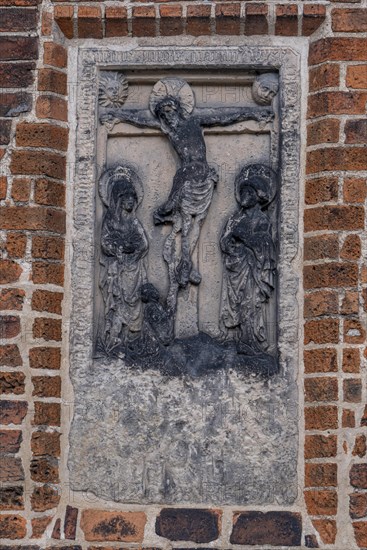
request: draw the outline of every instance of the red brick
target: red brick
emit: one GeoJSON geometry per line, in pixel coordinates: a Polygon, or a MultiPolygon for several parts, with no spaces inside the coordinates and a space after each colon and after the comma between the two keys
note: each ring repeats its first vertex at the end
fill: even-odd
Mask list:
{"type": "Polygon", "coordinates": [[[0,88],[24,88],[29,86],[33,83],[34,77],[34,70],[36,66],[35,63],[2,63],[0,66],[0,88]]]}
{"type": "Polygon", "coordinates": [[[175,36],[183,34],[184,25],[184,21],[182,17],[182,6],[179,4],[170,4],[166,5],[164,4],[159,6],[160,16],[160,36],[175,36]]]}
{"type": "Polygon", "coordinates": [[[78,38],[102,38],[103,36],[102,23],[101,10],[99,6],[78,6],[78,18],[77,22],[78,32],[78,38]]]}
{"type": "Polygon", "coordinates": [[[320,430],[337,429],[338,425],[338,410],[337,406],[331,405],[326,406],[305,407],[305,430],[320,430]]]}
{"type": "Polygon", "coordinates": [[[48,283],[60,286],[63,286],[64,282],[64,265],[59,263],[51,263],[44,261],[40,261],[32,263],[32,281],[36,284],[44,284],[48,283]]]}
{"type": "Polygon", "coordinates": [[[337,437],[333,435],[328,436],[316,435],[305,435],[305,442],[304,455],[305,459],[326,458],[335,457],[337,453],[337,437]]]}
{"type": "Polygon", "coordinates": [[[361,92],[323,91],[310,96],[309,95],[308,104],[308,118],[312,118],[322,116],[333,114],[365,114],[365,106],[367,99],[367,93],[361,92]]]}
{"type": "Polygon", "coordinates": [[[352,373],[356,373],[360,372],[360,354],[359,349],[355,348],[344,348],[343,351],[343,355],[342,366],[343,372],[352,373]]]}
{"type": "Polygon", "coordinates": [[[334,544],[336,537],[337,529],[335,520],[323,519],[319,519],[317,520],[313,520],[312,523],[319,533],[321,539],[324,544],[334,544]]]}
{"type": "Polygon", "coordinates": [[[276,5],[276,13],[275,34],[285,36],[298,36],[298,6],[295,4],[285,4],[281,5],[276,5]]]}
{"type": "Polygon", "coordinates": [[[2,315],[0,318],[0,339],[15,338],[20,332],[20,321],[19,317],[11,315],[2,315]]]}
{"type": "Polygon", "coordinates": [[[345,8],[345,7],[341,9],[337,8],[332,10],[331,14],[332,22],[332,30],[336,32],[350,32],[354,33],[359,32],[367,32],[367,9],[359,9],[345,8]]]}
{"type": "Polygon", "coordinates": [[[32,459],[30,466],[31,480],[42,483],[59,483],[59,476],[58,459],[53,457],[47,456],[37,456],[32,459]]]}
{"type": "Polygon", "coordinates": [[[331,516],[336,514],[338,501],[337,494],[335,491],[329,490],[312,490],[308,491],[305,491],[304,495],[307,508],[309,515],[322,515],[331,516]]]}
{"type": "Polygon", "coordinates": [[[353,177],[351,178],[345,178],[343,185],[343,196],[344,202],[359,203],[364,203],[366,196],[367,187],[366,184],[367,183],[365,178],[357,178],[353,177]]]}
{"type": "Polygon", "coordinates": [[[356,260],[360,258],[361,254],[361,243],[359,235],[351,234],[353,235],[348,235],[345,239],[339,256],[343,259],[356,260]]]}
{"type": "Polygon", "coordinates": [[[54,148],[59,150],[66,151],[68,146],[68,130],[59,126],[45,123],[40,124],[34,123],[24,122],[17,125],[16,134],[16,145],[19,147],[43,147],[54,148]]]}
{"type": "Polygon", "coordinates": [[[9,93],[5,92],[1,94],[0,111],[0,117],[17,117],[20,113],[24,113],[29,112],[32,108],[32,95],[26,93],[24,91],[20,92],[14,93],[9,93]]]}
{"type": "Polygon", "coordinates": [[[345,126],[345,134],[346,138],[345,142],[348,143],[363,144],[367,144],[367,119],[362,119],[358,120],[347,120],[345,126]]]}
{"type": "Polygon", "coordinates": [[[341,263],[331,262],[333,263],[328,263],[309,266],[304,266],[304,285],[305,289],[332,287],[348,287],[355,286],[358,281],[358,267],[356,264],[348,263],[341,263]]]}
{"type": "Polygon", "coordinates": [[[367,61],[367,50],[366,46],[367,42],[366,38],[342,38],[327,37],[312,43],[309,50],[309,65],[315,65],[327,61],[367,61]]]}
{"type": "Polygon", "coordinates": [[[367,426],[367,405],[366,404],[364,410],[361,420],[361,424],[360,422],[361,427],[366,426],[367,426]]]}
{"type": "Polygon", "coordinates": [[[14,150],[12,153],[11,165],[10,166],[13,174],[38,174],[52,177],[58,179],[64,179],[66,175],[66,158],[56,153],[45,151],[40,152],[29,150],[14,150]]]}
{"type": "Polygon", "coordinates": [[[0,510],[20,510],[24,509],[23,487],[4,487],[0,489],[0,510]]]}
{"type": "Polygon", "coordinates": [[[27,412],[28,406],[27,401],[12,401],[4,400],[0,402],[0,423],[5,425],[14,424],[21,424],[25,417],[27,412]]]}
{"type": "Polygon", "coordinates": [[[57,319],[45,318],[35,318],[33,325],[33,338],[41,338],[49,341],[50,340],[60,341],[62,337],[61,326],[61,320],[57,319]]]}
{"type": "Polygon", "coordinates": [[[51,36],[52,33],[53,15],[51,12],[43,11],[41,17],[41,32],[42,36],[51,36]]]}
{"type": "Polygon", "coordinates": [[[0,394],[12,394],[19,395],[24,393],[25,389],[25,375],[20,372],[0,372],[0,394]]]}
{"type": "Polygon", "coordinates": [[[354,519],[361,519],[367,516],[367,493],[351,494],[349,497],[350,500],[349,505],[350,518],[354,519]]]}
{"type": "Polygon", "coordinates": [[[128,36],[127,11],[126,7],[114,6],[106,6],[105,11],[105,33],[106,37],[128,36]]]}
{"type": "Polygon", "coordinates": [[[64,251],[65,243],[64,239],[57,237],[35,235],[32,240],[32,255],[34,258],[38,258],[60,260],[64,260],[64,251]]]}
{"type": "Polygon", "coordinates": [[[357,403],[361,402],[362,392],[362,384],[360,379],[344,379],[343,382],[343,400],[346,402],[357,403]]]}
{"type": "Polygon", "coordinates": [[[142,512],[118,512],[98,510],[83,510],[81,517],[81,522],[80,526],[87,541],[113,541],[136,542],[142,542],[144,535],[144,529],[146,521],[146,515],[142,512]]]}
{"type": "Polygon", "coordinates": [[[37,369],[39,368],[44,369],[56,370],[60,369],[61,363],[61,352],[60,348],[54,347],[38,347],[30,349],[29,353],[30,367],[37,369]]]}
{"type": "Polygon", "coordinates": [[[35,184],[35,202],[38,204],[50,206],[63,207],[65,204],[65,185],[60,183],[51,182],[45,179],[38,179],[35,184]]]}
{"type": "Polygon", "coordinates": [[[304,393],[306,402],[318,402],[320,401],[327,402],[338,401],[338,378],[322,377],[318,377],[316,378],[311,378],[305,379],[304,384],[304,393]]]}
{"type": "Polygon", "coordinates": [[[61,304],[63,297],[63,293],[58,292],[54,292],[43,290],[35,290],[32,296],[32,309],[38,311],[46,311],[52,313],[61,314],[62,310],[61,304]]]}
{"type": "Polygon", "coordinates": [[[348,409],[344,409],[342,412],[342,427],[345,428],[354,428],[355,426],[355,415],[354,411],[348,409]]]}
{"type": "Polygon", "coordinates": [[[16,207],[6,207],[0,208],[0,218],[3,229],[30,230],[43,230],[52,231],[58,233],[65,233],[65,213],[51,208],[15,206],[16,207]]]}
{"type": "Polygon", "coordinates": [[[34,416],[33,423],[39,425],[60,426],[61,408],[59,403],[34,402],[34,416]]]}
{"type": "Polygon", "coordinates": [[[25,202],[29,201],[30,194],[31,190],[31,180],[28,178],[13,178],[11,194],[12,197],[15,202],[25,202]]]}
{"type": "Polygon", "coordinates": [[[72,39],[74,36],[74,21],[73,17],[74,11],[74,6],[70,5],[56,5],[54,9],[54,17],[55,21],[58,25],[61,31],[67,38],[72,39]]]}
{"type": "Polygon", "coordinates": [[[2,200],[6,198],[7,192],[7,177],[5,176],[0,176],[0,200],[2,200]]]}
{"type": "Polygon", "coordinates": [[[356,89],[367,89],[367,65],[350,65],[347,67],[346,80],[346,85],[351,88],[356,89]]]}
{"type": "Polygon", "coordinates": [[[63,95],[67,95],[67,75],[57,70],[49,68],[41,68],[38,72],[38,90],[43,91],[48,91],[63,95]]]}
{"type": "Polygon", "coordinates": [[[0,9],[0,32],[22,32],[35,31],[37,27],[38,19],[38,13],[36,8],[27,8],[23,9],[18,7],[19,8],[14,8],[0,9]]]}
{"type": "Polygon", "coordinates": [[[49,433],[47,432],[37,431],[33,432],[31,442],[31,450],[35,456],[39,456],[48,455],[56,457],[60,457],[60,433],[56,432],[49,433]]]}
{"type": "Polygon", "coordinates": [[[363,458],[366,456],[367,446],[366,441],[366,437],[364,434],[360,434],[356,436],[354,447],[352,453],[353,456],[358,456],[359,458],[363,458]]]}
{"type": "Polygon", "coordinates": [[[367,489],[367,463],[361,464],[352,464],[350,471],[350,484],[354,487],[358,489],[367,489]]]}
{"type": "Polygon", "coordinates": [[[305,231],[334,230],[355,230],[364,228],[364,208],[360,206],[329,205],[331,206],[325,206],[306,209],[304,216],[305,226],[305,231]]]}
{"type": "Polygon", "coordinates": [[[186,33],[190,35],[198,36],[203,35],[211,35],[211,6],[204,4],[197,4],[195,5],[189,5],[187,8],[187,20],[186,33]]]}
{"type": "Polygon", "coordinates": [[[344,322],[344,341],[351,344],[359,344],[364,343],[366,335],[365,327],[363,326],[361,322],[355,319],[346,319],[344,322]]]}
{"type": "Polygon", "coordinates": [[[0,36],[0,57],[2,61],[17,60],[32,60],[38,58],[38,40],[36,37],[14,36],[0,36]]]}
{"type": "Polygon", "coordinates": [[[304,350],[304,362],[305,372],[308,374],[314,373],[329,372],[337,372],[338,368],[337,361],[337,354],[335,349],[331,348],[323,348],[325,349],[304,350]]]}
{"type": "Polygon", "coordinates": [[[337,314],[339,312],[338,301],[338,295],[336,292],[324,291],[319,291],[309,294],[305,295],[304,304],[304,316],[305,318],[322,316],[323,315],[337,314]]]}
{"type": "Polygon", "coordinates": [[[58,376],[35,376],[31,378],[34,387],[32,395],[40,397],[61,397],[61,378],[58,376]]]}
{"type": "Polygon", "coordinates": [[[337,259],[339,254],[339,249],[338,234],[328,234],[324,235],[320,235],[309,237],[304,238],[304,260],[329,259],[337,259]]]}
{"type": "Polygon", "coordinates": [[[322,119],[308,125],[307,128],[307,141],[308,145],[314,145],[324,143],[336,143],[339,141],[339,137],[340,121],[336,119],[322,119]]]}
{"type": "Polygon", "coordinates": [[[215,6],[216,28],[216,34],[221,35],[240,35],[240,16],[241,4],[236,2],[237,3],[217,3],[215,6]]]}
{"type": "Polygon", "coordinates": [[[67,505],[66,508],[64,526],[64,530],[65,538],[70,540],[75,540],[76,536],[77,519],[78,515],[78,509],[67,505]]]}
{"type": "Polygon", "coordinates": [[[268,13],[268,6],[264,3],[246,3],[245,8],[246,17],[245,18],[245,27],[244,31],[245,35],[263,35],[268,34],[268,21],[267,17],[268,13]]]}
{"type": "Polygon", "coordinates": [[[352,523],[354,531],[355,539],[357,543],[358,546],[361,547],[366,548],[367,546],[367,524],[366,520],[361,522],[354,522],[352,523]]]}
{"type": "Polygon", "coordinates": [[[54,67],[61,68],[67,68],[67,50],[62,45],[51,42],[44,42],[44,56],[43,60],[45,65],[50,65],[54,67]]]}
{"type": "Polygon", "coordinates": [[[61,538],[61,518],[57,518],[54,525],[51,536],[52,539],[55,539],[60,540],[61,538]]]}
{"type": "Polygon", "coordinates": [[[312,68],[309,72],[309,90],[312,92],[326,88],[331,87],[338,87],[340,79],[340,69],[338,64],[334,63],[325,63],[325,64],[312,68]]]}
{"type": "Polygon", "coordinates": [[[329,177],[325,176],[321,178],[316,178],[307,180],[306,183],[305,198],[306,204],[315,204],[323,202],[336,201],[338,198],[338,178],[334,177],[329,177]]]}
{"type": "Polygon", "coordinates": [[[0,366],[9,366],[15,367],[23,365],[22,359],[17,345],[12,344],[8,345],[0,346],[0,366]]]}
{"type": "Polygon", "coordinates": [[[12,260],[2,259],[0,262],[0,284],[6,284],[16,282],[19,278],[22,272],[20,265],[12,260]]]}
{"type": "Polygon", "coordinates": [[[32,529],[32,533],[31,538],[41,538],[45,532],[46,529],[51,522],[53,518],[53,516],[42,516],[44,517],[39,517],[31,519],[32,529]]]}
{"type": "MultiPolygon", "coordinates": [[[[67,122],[68,118],[67,102],[63,99],[55,96],[44,95],[37,97],[36,110],[36,114],[38,118],[43,119],[51,119],[60,121],[67,122]]],[[[52,177],[52,175],[46,172],[42,175],[49,175],[52,177]]],[[[59,176],[53,176],[54,178],[59,176]]]]}
{"type": "Polygon", "coordinates": [[[154,6],[134,6],[132,13],[132,32],[133,36],[156,36],[156,27],[155,10],[154,6]]]}
{"type": "MultiPolygon", "coordinates": [[[[331,463],[323,463],[315,464],[305,463],[305,487],[337,487],[337,464],[331,463]]],[[[324,437],[322,436],[306,436],[309,437],[324,437]]]]}
{"type": "Polygon", "coordinates": [[[25,254],[26,250],[27,240],[27,236],[23,233],[13,232],[7,234],[6,248],[8,255],[8,257],[13,258],[23,258],[25,254]]]}
{"type": "MultiPolygon", "coordinates": [[[[11,120],[0,120],[0,145],[8,145],[10,141],[11,132],[12,122],[11,120]]],[[[1,74],[1,70],[0,68],[0,72],[1,74]]]]}
{"type": "Polygon", "coordinates": [[[43,512],[57,507],[60,499],[60,496],[56,488],[52,487],[48,485],[43,486],[35,488],[31,497],[31,502],[32,510],[39,512],[43,512]]]}
{"type": "Polygon", "coordinates": [[[22,440],[22,430],[0,430],[0,453],[16,453],[19,451],[22,440]]]}
{"type": "Polygon", "coordinates": [[[17,457],[7,456],[1,456],[0,482],[8,482],[12,483],[24,480],[24,471],[22,465],[21,459],[17,457]]]}
{"type": "Polygon", "coordinates": [[[305,4],[303,8],[302,27],[302,35],[309,36],[315,32],[325,20],[326,14],[326,8],[324,5],[312,4],[305,4]]]}
{"type": "Polygon", "coordinates": [[[301,542],[302,519],[299,513],[283,511],[270,511],[266,512],[258,511],[245,511],[235,513],[233,517],[233,528],[230,537],[230,543],[232,544],[250,547],[266,548],[273,547],[281,547],[286,548],[300,546],[301,542]]]}
{"type": "Polygon", "coordinates": [[[5,514],[0,516],[0,537],[15,540],[24,538],[26,535],[26,518],[12,514],[5,514]]]}

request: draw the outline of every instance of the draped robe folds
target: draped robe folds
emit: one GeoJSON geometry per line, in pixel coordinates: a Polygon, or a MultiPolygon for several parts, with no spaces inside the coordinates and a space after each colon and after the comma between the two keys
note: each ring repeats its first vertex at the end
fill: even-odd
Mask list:
{"type": "Polygon", "coordinates": [[[105,216],[102,227],[101,243],[104,254],[101,261],[102,265],[102,271],[100,287],[102,292],[105,307],[106,333],[112,329],[116,335],[125,326],[132,332],[137,332],[141,330],[142,322],[142,305],[140,292],[141,286],[147,281],[144,258],[148,250],[148,240],[142,225],[136,217],[118,214],[108,211],[105,216]]]}
{"type": "Polygon", "coordinates": [[[226,329],[240,329],[240,341],[247,345],[255,352],[265,351],[269,346],[266,324],[265,305],[274,289],[275,265],[275,249],[271,234],[271,225],[269,219],[258,207],[253,209],[242,210],[230,218],[221,237],[221,246],[224,257],[224,264],[220,319],[226,329]]]}

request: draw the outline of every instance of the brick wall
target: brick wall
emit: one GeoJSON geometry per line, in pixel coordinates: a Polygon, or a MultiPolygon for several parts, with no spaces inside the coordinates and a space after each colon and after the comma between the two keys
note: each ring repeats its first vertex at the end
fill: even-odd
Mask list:
{"type": "Polygon", "coordinates": [[[162,537],[162,547],[173,541],[189,540],[193,544],[206,544],[216,539],[223,529],[222,548],[232,545],[303,545],[307,547],[367,548],[366,379],[366,349],[367,275],[365,221],[367,162],[367,5],[363,0],[350,2],[199,2],[184,1],[146,2],[50,2],[34,0],[0,0],[0,85],[2,89],[0,108],[0,198],[2,254],[0,264],[0,337],[1,410],[0,533],[9,548],[102,548],[103,542],[145,544],[144,529],[147,520],[162,537]],[[61,369],[62,313],[64,262],[69,257],[65,241],[65,193],[68,137],[67,78],[67,51],[69,40],[98,39],[126,36],[173,36],[183,34],[194,35],[271,35],[309,37],[309,91],[307,115],[307,150],[304,207],[304,287],[305,291],[304,414],[304,509],[297,511],[249,511],[230,514],[225,510],[153,510],[107,506],[104,510],[71,501],[64,474],[66,442],[61,431],[61,415],[68,420],[69,409],[61,400],[61,379],[67,374],[61,369]],[[299,528],[302,515],[303,533],[299,528]]]}

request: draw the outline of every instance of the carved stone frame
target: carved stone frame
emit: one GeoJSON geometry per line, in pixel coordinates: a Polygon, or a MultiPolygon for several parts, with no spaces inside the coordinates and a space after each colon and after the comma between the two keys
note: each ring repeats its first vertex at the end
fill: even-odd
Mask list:
{"type": "Polygon", "coordinates": [[[280,83],[280,128],[281,140],[280,163],[280,186],[279,255],[278,344],[280,365],[296,375],[298,368],[299,334],[299,319],[297,295],[299,291],[299,274],[294,266],[299,246],[299,203],[300,159],[300,95],[301,54],[292,48],[268,46],[153,47],[143,46],[126,51],[103,48],[80,48],[78,53],[77,124],[75,168],[73,191],[73,213],[74,221],[72,233],[73,253],[71,273],[72,302],[70,342],[71,377],[76,369],[86,369],[92,364],[93,342],[94,234],[95,190],[98,157],[96,136],[97,116],[98,72],[101,68],[124,69],[135,67],[151,69],[177,68],[214,69],[223,67],[234,69],[275,69],[279,71],[280,83]]]}

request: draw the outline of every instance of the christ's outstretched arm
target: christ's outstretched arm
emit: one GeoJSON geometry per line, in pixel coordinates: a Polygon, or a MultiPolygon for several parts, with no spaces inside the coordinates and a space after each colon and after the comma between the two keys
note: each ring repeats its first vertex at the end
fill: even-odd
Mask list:
{"type": "Polygon", "coordinates": [[[104,112],[100,116],[100,120],[102,124],[119,121],[129,123],[139,127],[161,128],[159,121],[155,119],[148,109],[130,109],[121,108],[117,109],[109,109],[104,112]]]}
{"type": "Polygon", "coordinates": [[[234,107],[223,107],[219,108],[214,108],[210,109],[206,108],[199,108],[195,109],[193,116],[198,119],[201,125],[206,126],[224,126],[243,121],[252,120],[260,122],[271,122],[274,118],[274,113],[272,109],[267,107],[266,108],[256,107],[242,107],[238,108],[234,107]]]}

